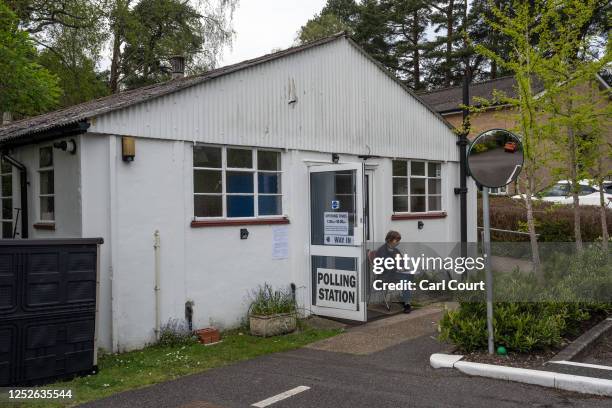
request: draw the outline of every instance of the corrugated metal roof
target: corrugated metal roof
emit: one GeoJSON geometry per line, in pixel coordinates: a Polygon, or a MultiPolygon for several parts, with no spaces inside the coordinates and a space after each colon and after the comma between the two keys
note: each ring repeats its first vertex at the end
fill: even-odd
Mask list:
{"type": "MultiPolygon", "coordinates": [[[[437,115],[437,111],[433,110],[411,91],[400,81],[349,38],[345,31],[331,36],[299,46],[294,47],[210,71],[203,74],[173,80],[158,84],[151,85],[93,100],[37,116],[13,122],[0,127],[0,143],[11,141],[25,135],[41,132],[58,127],[81,121],[143,102],[187,88],[221,76],[293,54],[334,41],[340,38],[346,38],[368,58],[392,78],[409,93],[437,115]]],[[[439,117],[449,128],[453,127],[440,116],[439,117]]]]}
{"type": "MultiPolygon", "coordinates": [[[[456,86],[419,94],[422,100],[439,113],[447,113],[461,110],[461,106],[463,103],[463,97],[462,86],[456,86]]],[[[510,97],[516,97],[516,82],[513,76],[508,76],[499,78],[470,84],[470,104],[476,106],[480,105],[475,98],[483,98],[489,100],[493,99],[494,90],[500,91],[510,97]]],[[[537,79],[532,82],[534,94],[536,94],[544,90],[543,83],[537,79]]]]}

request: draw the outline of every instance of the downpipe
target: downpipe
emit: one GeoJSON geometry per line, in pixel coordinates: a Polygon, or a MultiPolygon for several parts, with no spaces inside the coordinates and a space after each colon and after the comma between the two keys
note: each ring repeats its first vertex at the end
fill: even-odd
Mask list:
{"type": "Polygon", "coordinates": [[[154,288],[155,300],[155,337],[157,341],[159,341],[160,333],[160,294],[161,290],[160,285],[160,271],[161,267],[160,262],[160,234],[157,229],[154,234],[154,264],[155,284],[154,288]]]}

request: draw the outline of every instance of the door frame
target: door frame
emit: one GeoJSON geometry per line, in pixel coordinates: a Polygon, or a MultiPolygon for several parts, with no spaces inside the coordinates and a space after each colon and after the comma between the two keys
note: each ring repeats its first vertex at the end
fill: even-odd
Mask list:
{"type": "Polygon", "coordinates": [[[356,162],[354,163],[328,164],[314,165],[308,167],[308,260],[308,285],[309,289],[308,298],[311,312],[316,315],[362,322],[367,321],[367,308],[366,285],[367,285],[364,250],[365,237],[364,232],[364,179],[365,169],[363,163],[356,162]],[[355,183],[355,218],[353,238],[353,245],[312,245],[312,212],[311,173],[335,172],[348,170],[356,172],[355,183]],[[313,301],[313,290],[314,292],[312,256],[323,256],[355,258],[357,271],[357,311],[347,310],[315,305],[313,301]]]}

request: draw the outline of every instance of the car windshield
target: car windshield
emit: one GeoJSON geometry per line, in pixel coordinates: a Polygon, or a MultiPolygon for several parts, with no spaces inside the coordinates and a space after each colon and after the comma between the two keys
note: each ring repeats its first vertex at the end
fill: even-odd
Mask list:
{"type": "Polygon", "coordinates": [[[598,190],[590,186],[588,186],[582,185],[581,188],[580,195],[586,195],[591,194],[598,191],[598,190]]]}
{"type": "Polygon", "coordinates": [[[569,193],[569,184],[556,184],[551,187],[543,191],[542,190],[541,196],[546,197],[552,197],[567,196],[569,193]]]}

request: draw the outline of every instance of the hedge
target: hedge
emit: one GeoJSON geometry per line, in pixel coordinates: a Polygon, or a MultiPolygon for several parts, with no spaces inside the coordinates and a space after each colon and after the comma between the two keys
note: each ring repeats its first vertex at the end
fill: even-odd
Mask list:
{"type": "MultiPolygon", "coordinates": [[[[574,241],[574,208],[570,205],[561,205],[535,200],[534,205],[534,215],[536,222],[536,231],[539,235],[539,242],[565,242],[574,241]]],[[[527,221],[525,205],[523,200],[506,197],[491,197],[490,204],[490,220],[492,228],[527,232],[527,221]]],[[[593,242],[601,240],[602,234],[600,212],[600,206],[580,206],[582,240],[586,242],[593,242]]],[[[528,236],[498,232],[492,231],[491,235],[492,241],[528,241],[528,236]]],[[[482,201],[478,199],[478,225],[482,227],[482,201]]],[[[612,210],[607,209],[607,221],[608,231],[612,231],[612,210]]]]}

